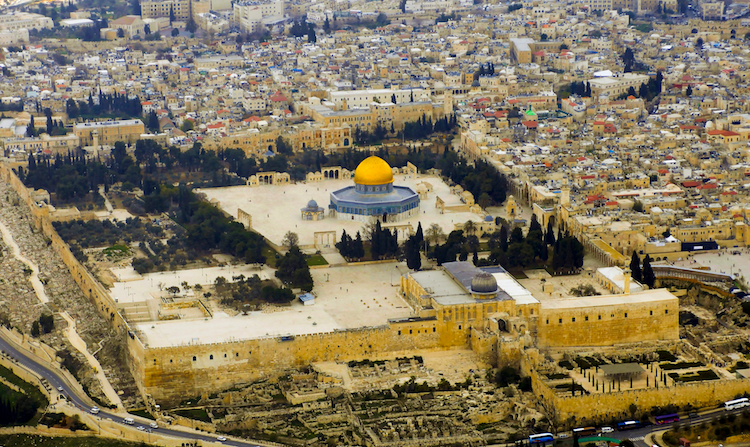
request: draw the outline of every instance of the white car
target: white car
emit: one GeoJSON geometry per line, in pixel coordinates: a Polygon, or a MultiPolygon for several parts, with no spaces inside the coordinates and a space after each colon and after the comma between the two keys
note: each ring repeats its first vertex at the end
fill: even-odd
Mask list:
{"type": "Polygon", "coordinates": [[[138,425],[137,430],[141,431],[145,431],[145,427],[143,426],[139,426],[138,425]]]}
{"type": "Polygon", "coordinates": [[[220,437],[217,437],[217,441],[222,442],[226,441],[228,439],[222,436],[218,436],[220,437]]]}
{"type": "Polygon", "coordinates": [[[97,407],[95,406],[91,408],[90,411],[91,414],[98,414],[100,411],[101,410],[97,407]]]}
{"type": "Polygon", "coordinates": [[[152,429],[157,429],[159,428],[157,423],[153,422],[149,424],[152,429]]]}
{"type": "Polygon", "coordinates": [[[607,433],[613,433],[614,431],[615,430],[611,427],[603,427],[601,428],[601,432],[602,434],[607,433]]]}

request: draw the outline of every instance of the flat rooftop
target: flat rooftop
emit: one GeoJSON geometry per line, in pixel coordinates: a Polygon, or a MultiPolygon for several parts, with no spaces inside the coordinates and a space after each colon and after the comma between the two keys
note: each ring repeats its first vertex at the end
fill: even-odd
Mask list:
{"type": "Polygon", "coordinates": [[[569,298],[553,300],[543,300],[541,305],[543,309],[565,309],[625,305],[641,303],[648,303],[677,300],[678,298],[666,289],[654,289],[627,295],[622,294],[614,295],[602,295],[598,296],[569,298]]]}
{"type": "MultiPolygon", "coordinates": [[[[252,228],[279,246],[287,230],[297,233],[301,246],[309,246],[314,244],[314,232],[336,231],[336,241],[340,240],[342,229],[354,237],[358,231],[362,231],[363,223],[358,221],[339,220],[328,215],[327,209],[330,202],[330,193],[355,184],[352,179],[340,179],[309,183],[302,183],[283,185],[240,186],[200,189],[199,192],[205,193],[209,200],[216,200],[222,209],[236,218],[239,207],[252,216],[252,228]],[[300,209],[306,206],[310,199],[315,200],[319,206],[326,209],[326,218],[318,221],[302,221],[300,209]]],[[[416,192],[418,183],[427,182],[434,188],[420,204],[420,215],[398,222],[399,226],[411,223],[415,232],[420,220],[425,231],[433,222],[439,224],[447,236],[452,231],[456,223],[464,223],[469,220],[479,223],[484,217],[467,211],[452,211],[448,209],[442,215],[435,205],[436,197],[440,197],[447,207],[464,205],[457,194],[451,194],[449,186],[436,176],[422,176],[416,177],[399,174],[395,176],[394,185],[409,187],[416,192]]]]}

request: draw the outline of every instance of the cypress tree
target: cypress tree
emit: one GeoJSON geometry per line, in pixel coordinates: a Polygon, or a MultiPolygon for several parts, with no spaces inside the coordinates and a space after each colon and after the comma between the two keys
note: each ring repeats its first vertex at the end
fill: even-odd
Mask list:
{"type": "Polygon", "coordinates": [[[632,277],[635,281],[642,282],[643,280],[642,272],[640,263],[640,259],[636,251],[633,251],[631,261],[629,266],[632,273],[632,277]]]}

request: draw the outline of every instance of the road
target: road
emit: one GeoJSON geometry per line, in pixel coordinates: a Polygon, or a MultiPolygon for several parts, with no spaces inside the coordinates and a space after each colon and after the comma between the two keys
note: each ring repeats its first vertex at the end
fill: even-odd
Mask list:
{"type": "MultiPolygon", "coordinates": [[[[653,444],[646,443],[645,439],[649,434],[670,429],[670,425],[648,425],[638,429],[622,431],[616,431],[612,433],[601,435],[607,437],[621,440],[628,439],[633,441],[636,447],[649,447],[653,444]]],[[[705,410],[691,418],[684,417],[678,424],[682,426],[690,425],[694,426],[728,414],[739,414],[748,408],[742,408],[727,412],[722,408],[714,408],[716,409],[705,410]]],[[[568,433],[569,438],[572,435],[568,433]]]]}
{"type": "MultiPolygon", "coordinates": [[[[70,385],[67,380],[59,371],[45,366],[28,356],[6,340],[0,336],[0,350],[14,359],[15,363],[46,379],[54,390],[62,389],[61,393],[74,405],[85,412],[89,412],[94,405],[88,396],[82,396],[78,394],[78,390],[70,385]]],[[[218,445],[252,447],[263,447],[258,444],[250,442],[232,439],[222,442],[217,441],[218,435],[209,435],[187,430],[175,430],[161,427],[151,432],[156,436],[165,436],[192,441],[198,440],[218,445]]],[[[135,426],[144,426],[147,430],[152,420],[143,418],[128,414],[127,416],[132,418],[136,421],[132,427],[123,423],[123,430],[135,430],[135,426]]],[[[124,415],[109,411],[105,409],[100,409],[99,418],[122,422],[124,415]]]]}

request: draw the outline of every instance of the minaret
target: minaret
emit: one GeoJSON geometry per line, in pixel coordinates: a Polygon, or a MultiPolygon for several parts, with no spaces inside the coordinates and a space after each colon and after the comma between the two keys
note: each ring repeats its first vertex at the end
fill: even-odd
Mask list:
{"type": "Polygon", "coordinates": [[[444,113],[446,117],[449,117],[453,112],[453,94],[452,90],[449,90],[444,93],[444,113]]]}
{"type": "Polygon", "coordinates": [[[570,205],[570,187],[568,183],[568,179],[566,178],[564,179],[563,180],[563,184],[561,188],[561,199],[560,201],[562,206],[569,207],[570,205]]]}

